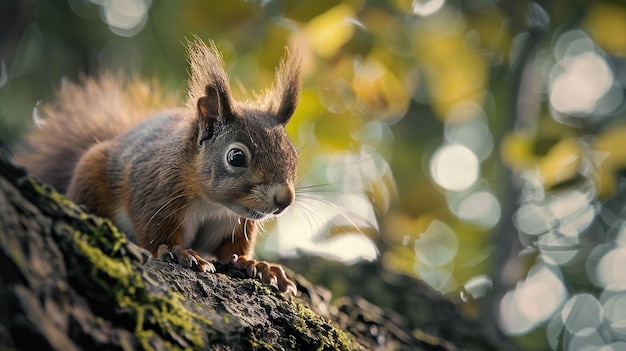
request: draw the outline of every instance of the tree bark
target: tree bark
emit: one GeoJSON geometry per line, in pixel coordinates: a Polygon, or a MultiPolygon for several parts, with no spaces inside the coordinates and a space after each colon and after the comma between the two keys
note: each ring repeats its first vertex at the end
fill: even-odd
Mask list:
{"type": "MultiPolygon", "coordinates": [[[[427,333],[406,323],[399,314],[378,307],[361,298],[340,298],[332,305],[329,291],[312,284],[299,275],[289,272],[294,277],[300,292],[300,297],[286,297],[273,288],[246,277],[244,273],[229,266],[216,264],[217,273],[201,273],[152,258],[149,253],[131,242],[107,220],[89,214],[49,187],[41,184],[10,162],[8,152],[0,148],[0,349],[28,350],[33,349],[78,350],[110,349],[133,350],[137,349],[170,350],[182,349],[207,350],[459,350],[458,340],[447,340],[444,333],[427,333]]],[[[445,317],[466,326],[458,313],[445,317]]]]}

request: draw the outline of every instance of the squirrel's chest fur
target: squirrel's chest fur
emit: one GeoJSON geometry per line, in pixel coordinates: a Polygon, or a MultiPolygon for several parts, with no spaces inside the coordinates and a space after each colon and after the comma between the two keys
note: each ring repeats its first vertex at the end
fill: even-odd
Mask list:
{"type": "MultiPolygon", "coordinates": [[[[188,205],[183,216],[183,221],[181,225],[183,229],[182,243],[183,247],[190,248],[207,258],[214,256],[214,252],[223,241],[225,239],[233,235],[235,228],[238,224],[238,217],[226,208],[220,205],[207,202],[203,200],[196,200],[188,205]]],[[[115,225],[130,235],[134,234],[132,223],[125,208],[119,208],[115,213],[112,219],[115,225]]]]}
{"type": "Polygon", "coordinates": [[[209,203],[203,200],[196,200],[186,209],[185,219],[183,223],[184,230],[182,246],[191,248],[205,257],[214,256],[214,252],[223,240],[233,235],[235,228],[238,224],[238,217],[233,213],[222,205],[209,203]]]}

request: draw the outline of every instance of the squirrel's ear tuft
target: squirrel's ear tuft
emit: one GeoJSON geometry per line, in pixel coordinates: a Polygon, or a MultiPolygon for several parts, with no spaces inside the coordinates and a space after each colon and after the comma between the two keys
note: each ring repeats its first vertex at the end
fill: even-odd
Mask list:
{"type": "Polygon", "coordinates": [[[233,102],[222,57],[214,43],[210,42],[208,46],[196,36],[194,41],[188,43],[188,53],[191,66],[191,72],[188,89],[188,108],[195,111],[196,107],[199,115],[206,120],[207,117],[222,118],[228,118],[232,115],[233,102]]]}
{"type": "Polygon", "coordinates": [[[275,103],[278,103],[275,113],[279,123],[286,125],[295,111],[298,101],[300,93],[300,72],[301,58],[298,51],[290,52],[287,48],[285,56],[281,62],[277,75],[276,90],[274,94],[275,103]]]}

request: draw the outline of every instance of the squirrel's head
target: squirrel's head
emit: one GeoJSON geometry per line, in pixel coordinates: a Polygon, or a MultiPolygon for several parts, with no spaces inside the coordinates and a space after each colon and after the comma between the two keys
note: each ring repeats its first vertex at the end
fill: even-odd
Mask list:
{"type": "Polygon", "coordinates": [[[299,56],[287,53],[279,67],[275,86],[256,101],[237,102],[232,97],[221,56],[213,44],[209,48],[200,39],[190,44],[190,54],[192,69],[189,91],[188,109],[195,115],[194,123],[197,127],[190,139],[195,143],[196,167],[199,171],[198,181],[207,200],[220,203],[238,215],[250,219],[258,220],[277,216],[295,201],[294,183],[296,178],[297,152],[284,129],[295,111],[299,94],[299,56]]]}

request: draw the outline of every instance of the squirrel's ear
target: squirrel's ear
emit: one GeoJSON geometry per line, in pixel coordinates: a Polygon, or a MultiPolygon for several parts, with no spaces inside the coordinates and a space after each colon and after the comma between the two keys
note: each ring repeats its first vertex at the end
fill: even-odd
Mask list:
{"type": "Polygon", "coordinates": [[[208,46],[199,38],[195,36],[195,40],[189,43],[188,51],[191,67],[191,73],[188,90],[188,96],[187,105],[190,111],[196,109],[203,135],[199,136],[202,138],[211,138],[214,130],[215,123],[221,123],[225,122],[232,117],[233,107],[233,102],[230,91],[222,57],[214,43],[210,42],[208,46]]]}
{"type": "Polygon", "coordinates": [[[295,111],[298,102],[300,91],[300,69],[301,59],[298,51],[289,53],[288,49],[281,63],[277,75],[277,91],[274,97],[278,99],[279,106],[276,111],[276,116],[279,123],[286,125],[295,111]]]}
{"type": "Polygon", "coordinates": [[[215,123],[218,122],[223,112],[218,91],[216,87],[212,85],[206,85],[206,95],[199,98],[197,102],[198,115],[201,128],[201,134],[207,134],[201,136],[201,140],[210,138],[213,135],[215,123]]]}

